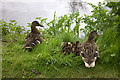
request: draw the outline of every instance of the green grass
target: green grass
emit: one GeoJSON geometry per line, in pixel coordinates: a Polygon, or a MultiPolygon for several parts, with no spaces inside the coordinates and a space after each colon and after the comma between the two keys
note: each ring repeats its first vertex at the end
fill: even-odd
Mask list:
{"type": "MultiPolygon", "coordinates": [[[[59,78],[117,78],[118,76],[118,68],[117,66],[119,65],[118,61],[119,55],[118,57],[119,51],[118,42],[119,36],[118,38],[119,33],[118,31],[119,19],[118,21],[119,17],[114,11],[115,7],[117,9],[117,3],[115,3],[116,5],[112,6],[110,12],[106,11],[105,9],[100,6],[104,5],[100,3],[98,4],[99,6],[98,7],[91,4],[90,5],[94,8],[93,13],[91,16],[83,15],[85,16],[79,16],[79,11],[71,13],[72,14],[66,14],[57,18],[55,13],[54,15],[54,19],[51,21],[47,23],[46,20],[48,19],[40,17],[36,18],[37,22],[39,20],[41,24],[45,24],[49,26],[49,28],[44,28],[44,30],[40,29],[40,31],[44,40],[42,44],[38,44],[31,52],[21,48],[24,44],[25,36],[29,33],[29,29],[26,33],[24,26],[19,26],[15,20],[10,20],[9,24],[3,20],[0,20],[0,25],[2,28],[2,40],[8,42],[2,42],[2,77],[5,78],[54,78],[52,77],[59,78]],[[95,38],[96,44],[98,45],[99,51],[99,57],[94,68],[86,68],[80,56],[75,57],[73,54],[67,55],[63,55],[61,52],[62,48],[61,47],[61,42],[65,41],[66,42],[71,42],[69,41],[75,42],[78,40],[81,42],[85,42],[91,30],[97,30],[99,34],[100,33],[104,33],[100,36],[95,38]],[[78,38],[79,32],[80,24],[81,22],[87,24],[84,29],[80,29],[81,33],[82,32],[86,34],[82,38],[78,38]],[[71,27],[72,23],[76,24],[72,31],[71,27]]],[[[113,3],[108,3],[107,7],[110,7],[113,3]]],[[[30,27],[30,23],[28,23],[28,27],[30,27]]]]}
{"type": "Polygon", "coordinates": [[[101,58],[97,60],[96,65],[94,68],[86,68],[80,56],[75,57],[71,54],[72,55],[66,55],[66,56],[61,53],[61,42],[64,41],[75,41],[79,40],[82,41],[82,40],[74,36],[70,36],[68,32],[66,35],[69,36],[65,39],[64,40],[65,35],[63,34],[58,35],[54,37],[47,39],[44,40],[42,44],[38,44],[33,50],[34,51],[30,52],[24,49],[22,49],[23,44],[22,44],[19,42],[3,42],[2,45],[2,77],[5,78],[118,78],[118,69],[116,65],[115,66],[108,63],[103,63],[101,62],[101,58]],[[39,74],[35,74],[35,73],[31,71],[35,71],[40,73],[39,74]]]}
{"type": "MultiPolygon", "coordinates": [[[[9,24],[3,20],[0,20],[0,25],[2,29],[2,40],[8,42],[2,42],[2,77],[5,78],[54,78],[52,77],[59,78],[117,78],[118,76],[118,65],[119,65],[118,61],[119,55],[118,57],[119,51],[118,43],[119,35],[118,29],[119,21],[119,16],[114,11],[115,7],[117,9],[117,3],[115,3],[116,5],[112,6],[110,12],[105,10],[101,5],[109,7],[114,3],[109,3],[106,5],[100,3],[99,2],[98,7],[91,4],[90,5],[95,9],[91,12],[94,14],[87,16],[88,15],[81,16],[79,15],[79,11],[71,13],[72,14],[66,14],[57,18],[55,12],[54,15],[54,19],[49,22],[46,22],[47,18],[45,18],[39,17],[35,19],[41,23],[41,24],[45,24],[49,26],[49,28],[44,28],[44,30],[40,29],[40,31],[44,40],[42,44],[38,44],[31,52],[21,48],[24,44],[25,37],[30,31],[29,29],[26,33],[24,26],[19,26],[15,20],[10,20],[9,24]],[[63,55],[61,52],[62,48],[61,47],[61,42],[65,41],[66,42],[76,42],[78,39],[81,43],[85,42],[91,30],[97,30],[99,34],[100,33],[104,33],[100,36],[95,38],[96,44],[98,45],[99,51],[99,57],[94,68],[86,68],[80,56],[75,57],[73,54],[67,55],[63,55]],[[80,29],[80,31],[84,33],[86,35],[81,38],[78,38],[79,32],[80,24],[81,22],[87,24],[84,29],[80,29]],[[75,26],[72,31],[71,27],[73,23],[75,26]]],[[[30,23],[28,23],[28,27],[30,27],[30,23]]]]}

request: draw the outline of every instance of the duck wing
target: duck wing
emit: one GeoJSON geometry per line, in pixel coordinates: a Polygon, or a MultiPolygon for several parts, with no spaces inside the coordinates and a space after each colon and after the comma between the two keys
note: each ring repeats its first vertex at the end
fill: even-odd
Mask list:
{"type": "Polygon", "coordinates": [[[26,46],[30,46],[31,44],[35,42],[35,38],[33,34],[31,33],[27,35],[25,39],[25,44],[26,46]]]}
{"type": "Polygon", "coordinates": [[[98,49],[96,43],[93,43],[87,42],[83,44],[82,47],[81,52],[84,56],[85,58],[89,59],[93,59],[93,58],[98,56],[98,49]]]}
{"type": "Polygon", "coordinates": [[[38,42],[42,43],[43,39],[41,34],[36,34],[35,37],[36,35],[35,40],[36,41],[40,41],[38,42]]]}

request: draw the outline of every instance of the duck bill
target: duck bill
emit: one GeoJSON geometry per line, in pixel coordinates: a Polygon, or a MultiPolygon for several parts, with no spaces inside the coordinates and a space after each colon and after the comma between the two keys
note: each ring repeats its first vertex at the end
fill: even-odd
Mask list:
{"type": "Polygon", "coordinates": [[[96,34],[96,36],[101,36],[98,34],[96,34]]]}
{"type": "Polygon", "coordinates": [[[43,25],[39,24],[40,27],[45,27],[43,25]]]}
{"type": "Polygon", "coordinates": [[[89,64],[84,61],[85,65],[85,67],[90,68],[91,67],[95,67],[95,61],[90,64],[89,64]]]}
{"type": "Polygon", "coordinates": [[[93,61],[94,62],[88,62],[90,63],[86,62],[85,58],[82,57],[83,62],[84,60],[85,67],[90,68],[91,67],[95,67],[95,62],[97,58],[96,56],[93,61]]]}

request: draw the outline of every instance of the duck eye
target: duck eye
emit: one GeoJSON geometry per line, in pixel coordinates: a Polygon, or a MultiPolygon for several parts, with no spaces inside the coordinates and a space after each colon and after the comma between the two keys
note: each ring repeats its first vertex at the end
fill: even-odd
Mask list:
{"type": "Polygon", "coordinates": [[[81,53],[82,57],[84,57],[84,55],[85,54],[81,53]]]}
{"type": "Polygon", "coordinates": [[[97,57],[98,55],[98,53],[96,53],[95,52],[94,57],[97,57]]]}
{"type": "Polygon", "coordinates": [[[82,51],[81,52],[81,56],[84,57],[84,55],[82,51]]]}

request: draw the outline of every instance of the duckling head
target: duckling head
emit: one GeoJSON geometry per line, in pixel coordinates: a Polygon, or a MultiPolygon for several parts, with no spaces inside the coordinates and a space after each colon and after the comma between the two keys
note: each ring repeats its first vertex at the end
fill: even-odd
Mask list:
{"type": "Polygon", "coordinates": [[[62,42],[61,44],[62,48],[69,46],[68,45],[68,43],[66,42],[62,42]]]}
{"type": "Polygon", "coordinates": [[[76,41],[76,44],[80,44],[80,42],[78,41],[76,41]]]}
{"type": "Polygon", "coordinates": [[[72,42],[68,42],[68,47],[72,47],[72,42]]]}

